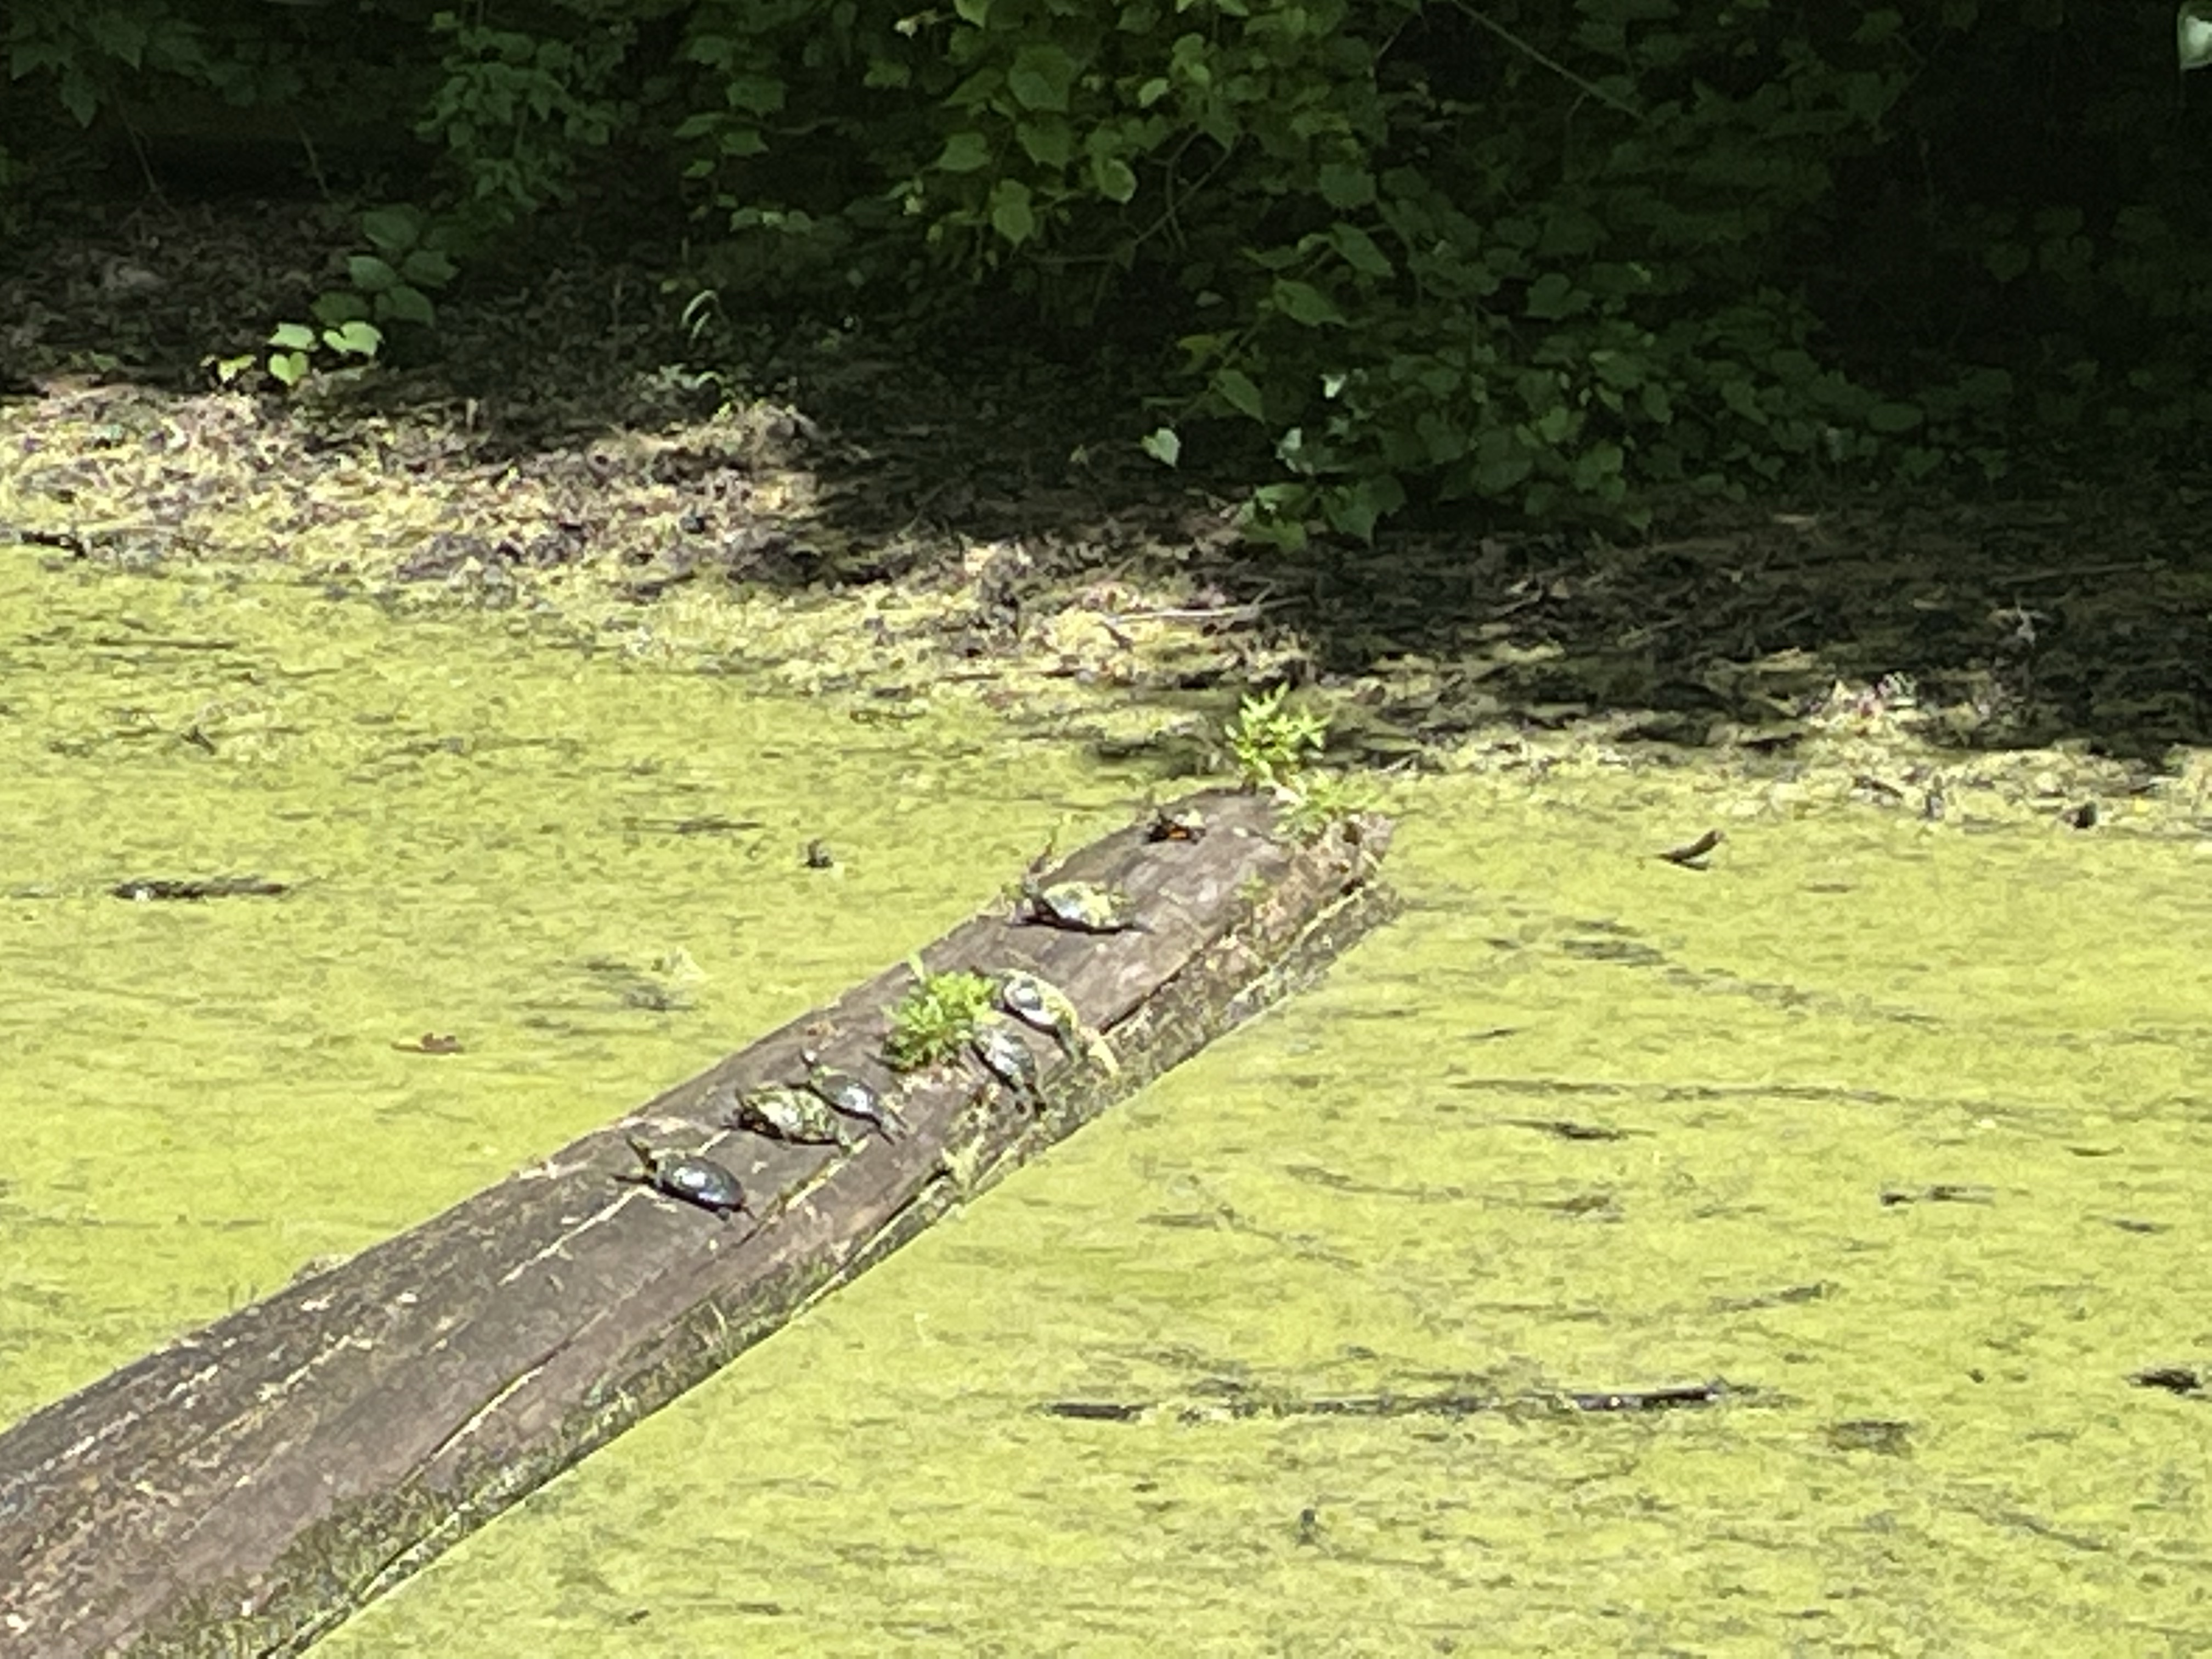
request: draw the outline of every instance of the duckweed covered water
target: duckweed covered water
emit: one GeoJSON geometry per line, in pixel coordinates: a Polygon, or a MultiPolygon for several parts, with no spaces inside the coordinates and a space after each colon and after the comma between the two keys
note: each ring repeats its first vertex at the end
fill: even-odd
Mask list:
{"type": "Polygon", "coordinates": [[[2198,1276],[2212,1104],[2197,945],[2209,923],[2204,859],[2187,848],[2011,834],[1984,839],[1874,815],[1743,823],[1704,875],[1655,861],[1686,808],[1646,783],[1586,775],[1530,792],[1459,780],[1413,793],[1395,861],[1414,908],[1310,994],[1218,1045],[548,1490],[339,1634],[339,1659],[433,1653],[465,1630],[492,1649],[562,1656],[947,1654],[2149,1654],[2212,1649],[2203,1406],[2129,1384],[2130,1371],[2206,1347],[2198,1276]],[[1615,1389],[1721,1378],[1748,1392],[1717,1407],[1650,1416],[1235,1414],[1233,1401],[1615,1389]],[[1135,1422],[1068,1420],[1042,1409],[1059,1401],[1158,1404],[1135,1422]]]}
{"type": "Polygon", "coordinates": [[[0,556],[0,1419],[4,1423],[194,1326],[279,1286],[313,1257],[356,1251],[523,1166],[895,960],[986,902],[1063,823],[1072,840],[1122,814],[1132,784],[1070,757],[1025,750],[1017,769],[996,727],[945,711],[924,722],[857,722],[845,708],[555,645],[522,624],[391,618],[296,587],[183,574],[161,580],[47,573],[23,552],[0,556]],[[283,896],[130,902],[110,890],[126,882],[246,876],[289,884],[283,896]],[[836,867],[807,869],[802,849],[820,838],[836,867]]]}
{"type": "MultiPolygon", "coordinates": [[[[2201,988],[2209,862],[2192,845],[1753,803],[1705,873],[1652,860],[1711,821],[1694,775],[1564,767],[1544,781],[1452,778],[1407,789],[1394,874],[1412,905],[1316,989],[1215,1046],[478,1534],[319,1650],[347,1659],[463,1650],[614,1659],[633,1655],[2175,1653],[2212,1651],[2203,1405],[2129,1384],[2130,1371],[2206,1358],[2202,1272],[2212,1051],[2201,988]],[[1714,1407],[1631,1416],[1556,1413],[1543,1396],[1719,1378],[1743,1391],[1714,1407]],[[1328,1415],[1328,1400],[1460,1392],[1527,1404],[1455,1417],[1328,1415]],[[1128,1422],[1053,1416],[1062,1401],[1146,1407],[1128,1422]]],[[[89,782],[48,787],[100,832],[7,848],[58,896],[10,900],[9,983],[44,975],[8,1026],[45,1095],[13,1103],[4,1227],[41,1261],[46,1304],[9,1296],[12,1353],[61,1385],[222,1305],[227,1286],[402,1225],[881,963],[886,905],[911,943],[976,904],[975,870],[1016,866],[1059,811],[1114,805],[1126,784],[1009,762],[989,734],[937,722],[881,736],[882,780],[933,770],[937,785],[844,832],[862,850],[827,897],[792,866],[824,793],[807,747],[854,738],[829,710],[755,705],[732,688],[432,633],[414,670],[407,632],[339,607],[283,649],[300,784],[259,777],[260,829],[149,821],[89,782]],[[158,871],[188,853],[318,879],[273,905],[125,906],[92,890],[116,860],[158,871]],[[699,965],[691,1013],[641,1007],[586,960],[644,975],[679,949],[699,965]],[[758,838],[660,836],[631,820],[712,811],[769,821],[758,838]],[[362,694],[304,677],[384,684],[386,725],[308,714],[362,694]],[[447,764],[434,740],[472,729],[512,734],[481,769],[447,764]],[[386,1045],[426,1025],[467,1033],[469,1054],[432,1060],[386,1045]],[[114,1185],[117,1147],[158,1155],[139,1194],[114,1185]],[[248,979],[253,952],[289,952],[282,994],[248,979]],[[331,907],[317,947],[269,919],[331,907]],[[977,804],[1011,775],[1029,781],[1010,812],[977,804]]],[[[205,757],[110,742],[97,770],[171,786],[205,757]]],[[[99,732],[121,696],[82,700],[0,729],[99,732]]],[[[112,626],[83,591],[76,642],[112,626]]],[[[20,645],[0,697],[26,702],[20,645]]]]}

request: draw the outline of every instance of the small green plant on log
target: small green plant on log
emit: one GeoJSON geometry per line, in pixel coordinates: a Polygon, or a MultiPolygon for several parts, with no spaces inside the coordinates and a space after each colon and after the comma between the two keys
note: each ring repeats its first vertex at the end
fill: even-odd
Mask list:
{"type": "Polygon", "coordinates": [[[891,1013],[892,1028],[884,1043],[884,1059],[896,1071],[911,1072],[955,1056],[974,1035],[994,999],[993,982],[981,975],[964,971],[932,975],[916,959],[909,963],[917,980],[891,1013]]]}
{"type": "Polygon", "coordinates": [[[1301,841],[1312,841],[1333,825],[1370,810],[1375,805],[1371,790],[1337,773],[1309,772],[1298,774],[1286,791],[1282,821],[1283,830],[1301,841]]]}
{"type": "Polygon", "coordinates": [[[1279,686],[1267,693],[1243,697],[1236,717],[1224,730],[1244,787],[1251,790],[1293,788],[1305,758],[1322,750],[1328,732],[1328,720],[1309,709],[1285,709],[1286,687],[1279,686]]]}

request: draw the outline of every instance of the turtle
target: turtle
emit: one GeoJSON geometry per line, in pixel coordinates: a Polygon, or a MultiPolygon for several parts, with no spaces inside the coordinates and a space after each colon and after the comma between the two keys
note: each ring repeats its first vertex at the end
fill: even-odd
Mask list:
{"type": "Polygon", "coordinates": [[[1017,969],[1001,975],[999,983],[999,1006],[1021,1023],[1053,1036],[1069,1059],[1085,1059],[1109,1076],[1118,1074],[1118,1062],[1102,1035],[1085,1025],[1073,1000],[1062,990],[1034,974],[1017,969]]]}
{"type": "Polygon", "coordinates": [[[1155,806],[1146,824],[1146,839],[1153,843],[1171,842],[1194,842],[1203,838],[1209,827],[1202,811],[1194,806],[1174,809],[1155,806]]]}
{"type": "Polygon", "coordinates": [[[836,1112],[868,1125],[887,1139],[895,1138],[905,1127],[902,1121],[874,1090],[851,1074],[823,1066],[817,1053],[806,1049],[800,1057],[808,1068],[805,1086],[836,1112]]]}
{"type": "Polygon", "coordinates": [[[1085,933],[1101,934],[1150,930],[1136,915],[1130,896],[1118,890],[1082,881],[1067,881],[1045,885],[1029,877],[1024,882],[1016,920],[1085,933]]]}
{"type": "Polygon", "coordinates": [[[643,1173],[620,1177],[708,1210],[727,1220],[739,1212],[751,1212],[739,1181],[732,1172],[720,1164],[702,1156],[658,1152],[639,1136],[631,1135],[625,1138],[643,1167],[643,1173]]]}
{"type": "Polygon", "coordinates": [[[994,1077],[1011,1088],[1018,1097],[1034,1103],[1040,1096],[1041,1074],[1034,1053],[1011,1029],[1000,1023],[980,1025],[969,1041],[975,1056],[994,1077]]]}
{"type": "Polygon", "coordinates": [[[843,1151],[852,1151],[855,1144],[826,1101],[806,1091],[779,1085],[738,1093],[730,1126],[788,1143],[804,1145],[835,1145],[843,1151]]]}

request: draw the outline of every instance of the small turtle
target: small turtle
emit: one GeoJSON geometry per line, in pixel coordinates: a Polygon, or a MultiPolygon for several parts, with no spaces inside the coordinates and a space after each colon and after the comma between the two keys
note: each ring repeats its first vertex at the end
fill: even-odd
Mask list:
{"type": "Polygon", "coordinates": [[[846,1116],[865,1123],[889,1139],[904,1129],[902,1120],[872,1089],[852,1075],[823,1065],[817,1054],[809,1049],[800,1056],[807,1066],[806,1086],[834,1110],[846,1116]]]}
{"type": "Polygon", "coordinates": [[[1053,1036],[1069,1059],[1086,1060],[1109,1075],[1118,1075],[1118,1062],[1102,1035],[1085,1025],[1074,1004],[1064,992],[1036,975],[1012,969],[1001,976],[999,988],[1000,1006],[1024,1024],[1053,1036]]]}
{"type": "Polygon", "coordinates": [[[1091,883],[1071,881],[1041,885],[1033,878],[1024,879],[1017,920],[1077,932],[1096,934],[1150,930],[1135,915],[1133,902],[1125,892],[1091,883]]]}
{"type": "Polygon", "coordinates": [[[1147,824],[1146,836],[1148,842],[1155,843],[1170,842],[1194,842],[1203,838],[1209,829],[1203,813],[1194,807],[1186,807],[1179,810],[1155,807],[1147,824]]]}
{"type": "Polygon", "coordinates": [[[969,1042],[977,1059],[993,1076],[1010,1087],[1018,1097],[1034,1103],[1040,1097],[1041,1073],[1033,1051],[1009,1028],[998,1023],[980,1026],[969,1042]]]}
{"type": "Polygon", "coordinates": [[[843,1151],[852,1151],[856,1144],[826,1102],[811,1092],[779,1085],[738,1094],[730,1126],[789,1143],[803,1145],[835,1145],[843,1151]]]}
{"type": "Polygon", "coordinates": [[[722,1165],[703,1157],[659,1152],[638,1136],[627,1136],[628,1143],[643,1166],[643,1173],[620,1177],[711,1211],[726,1221],[740,1212],[750,1213],[738,1177],[722,1165]]]}

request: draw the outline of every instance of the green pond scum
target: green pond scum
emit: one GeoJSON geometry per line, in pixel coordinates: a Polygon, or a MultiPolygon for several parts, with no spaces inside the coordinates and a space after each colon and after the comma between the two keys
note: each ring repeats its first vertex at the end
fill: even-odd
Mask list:
{"type": "Polygon", "coordinates": [[[279,1287],[307,1264],[373,1243],[544,1155],[910,951],[992,898],[985,872],[1013,869],[1063,821],[1095,833],[1123,820],[1137,781],[1068,757],[1031,753],[1010,787],[994,721],[955,706],[926,725],[857,723],[845,707],[578,647],[569,635],[478,617],[404,619],[295,585],[202,571],[154,578],[46,570],[27,549],[0,553],[0,1421],[9,1421],[195,1325],[279,1287]],[[117,897],[118,886],[250,875],[283,891],[189,901],[117,897]],[[836,868],[809,868],[805,842],[835,840],[836,868]],[[942,863],[915,854],[932,845],[963,849],[942,863]]]}
{"type": "MultiPolygon", "coordinates": [[[[1941,822],[1735,771],[1626,766],[1596,754],[1393,784],[1402,914],[1308,993],[1224,1039],[457,1547],[316,1650],[332,1659],[523,1653],[557,1659],[753,1656],[2112,1655],[2212,1652],[2205,1403],[2129,1381],[2137,1370],[2208,1361],[2201,1230],[2212,1201],[2212,1039],[2202,986],[2212,895],[2203,842],[1954,811],[1941,822]],[[1562,1395],[1662,1389],[1725,1380],[1712,1404],[1633,1413],[1563,1410],[1562,1395]],[[1494,1409],[1334,1411],[1330,1402],[1462,1396],[1494,1409]],[[1723,828],[1702,869],[1656,856],[1723,828]]],[[[13,1416],[283,1279],[313,1255],[356,1249],[545,1152],[942,932],[1063,822],[1071,843],[1122,821],[1150,781],[1010,737],[951,702],[891,731],[750,685],[252,583],[57,575],[0,558],[0,705],[13,809],[0,821],[0,959],[9,1085],[0,1099],[0,1411],[13,1416]],[[246,872],[291,884],[282,896],[132,903],[107,891],[128,879],[246,872]],[[800,856],[815,835],[840,849],[834,872],[800,856]]]]}

